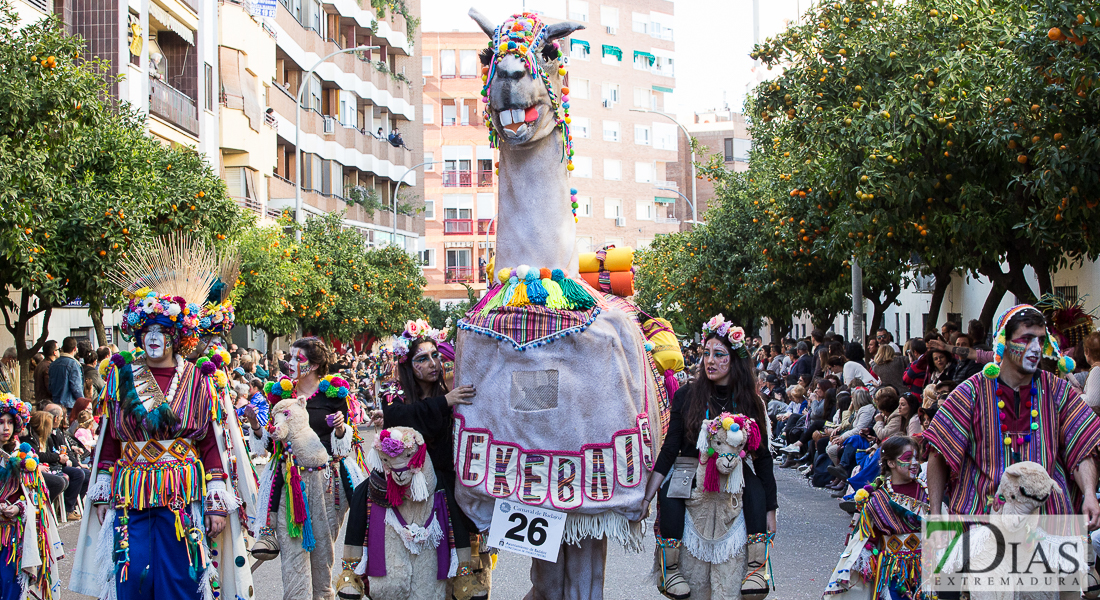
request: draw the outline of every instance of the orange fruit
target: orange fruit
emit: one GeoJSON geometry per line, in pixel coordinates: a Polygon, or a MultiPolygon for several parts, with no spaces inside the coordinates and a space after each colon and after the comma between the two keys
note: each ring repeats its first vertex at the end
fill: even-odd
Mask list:
{"type": "Polygon", "coordinates": [[[1053,41],[1058,41],[1063,39],[1063,34],[1059,27],[1052,27],[1048,32],[1048,38],[1053,41]]]}
{"type": "Polygon", "coordinates": [[[1026,154],[1019,154],[1017,157],[1017,162],[1021,164],[1025,164],[1028,162],[1028,158],[1026,154]]]}

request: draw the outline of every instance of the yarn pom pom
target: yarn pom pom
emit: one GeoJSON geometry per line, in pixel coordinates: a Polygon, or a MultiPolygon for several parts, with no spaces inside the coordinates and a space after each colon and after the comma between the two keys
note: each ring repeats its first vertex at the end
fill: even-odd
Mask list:
{"type": "Polygon", "coordinates": [[[551,279],[556,282],[561,282],[565,276],[563,270],[559,269],[554,269],[551,274],[551,279]]]}
{"type": "Polygon", "coordinates": [[[525,265],[519,265],[516,269],[516,276],[521,280],[525,280],[530,270],[530,266],[523,264],[525,265]]]}
{"type": "Polygon", "coordinates": [[[221,367],[223,363],[223,359],[220,353],[213,353],[210,359],[217,367],[221,367]]]}
{"type": "Polygon", "coordinates": [[[200,369],[201,374],[207,376],[211,375],[216,371],[216,367],[213,363],[208,361],[203,364],[200,369]]]}
{"type": "Polygon", "coordinates": [[[985,365],[983,369],[983,373],[987,378],[991,379],[995,379],[999,376],[1000,372],[1000,366],[997,364],[992,362],[985,365]]]}
{"type": "Polygon", "coordinates": [[[854,495],[854,500],[857,502],[862,502],[866,500],[869,496],[869,492],[866,491],[866,489],[859,489],[854,495]]]}
{"type": "Polygon", "coordinates": [[[1062,355],[1058,361],[1058,367],[1061,373],[1065,374],[1072,373],[1075,369],[1076,365],[1074,359],[1066,355],[1062,355]]]}
{"type": "Polygon", "coordinates": [[[510,276],[511,271],[507,268],[503,268],[497,271],[497,275],[498,279],[502,284],[507,282],[510,276]]]}
{"type": "Polygon", "coordinates": [[[270,381],[269,381],[264,384],[264,386],[263,390],[265,395],[267,395],[271,393],[272,388],[275,384],[274,382],[270,381]]]}
{"type": "Polygon", "coordinates": [[[114,354],[111,358],[111,363],[118,368],[122,368],[126,363],[125,359],[119,354],[114,354]]]}
{"type": "Polygon", "coordinates": [[[655,346],[654,345],[651,341],[646,341],[644,345],[646,351],[648,352],[652,352],[655,346]]]}
{"type": "Polygon", "coordinates": [[[201,369],[202,367],[210,361],[210,359],[206,357],[202,357],[197,360],[195,364],[201,369]]]}

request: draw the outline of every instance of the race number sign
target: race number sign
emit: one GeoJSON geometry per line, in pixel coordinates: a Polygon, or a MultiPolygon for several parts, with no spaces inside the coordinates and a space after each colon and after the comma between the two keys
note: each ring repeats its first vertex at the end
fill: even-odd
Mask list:
{"type": "Polygon", "coordinates": [[[565,527],[566,513],[527,505],[497,498],[490,526],[488,540],[488,545],[501,549],[551,562],[556,562],[565,527]]]}

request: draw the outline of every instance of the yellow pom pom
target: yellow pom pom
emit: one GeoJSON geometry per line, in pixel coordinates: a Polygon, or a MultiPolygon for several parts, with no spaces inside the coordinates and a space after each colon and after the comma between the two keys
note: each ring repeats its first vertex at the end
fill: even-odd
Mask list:
{"type": "Polygon", "coordinates": [[[571,124],[571,117],[566,117],[564,120],[566,124],[571,124]]]}
{"type": "Polygon", "coordinates": [[[1010,436],[1006,436],[1004,439],[1004,443],[1007,445],[1011,445],[1011,438],[1010,436]]]}
{"type": "Polygon", "coordinates": [[[223,387],[227,385],[227,377],[224,371],[220,370],[217,370],[214,375],[216,382],[218,386],[223,387]]]}
{"type": "Polygon", "coordinates": [[[1003,400],[998,402],[998,408],[1002,408],[1002,410],[1005,406],[1005,402],[1003,400]]]}
{"type": "Polygon", "coordinates": [[[728,417],[723,419],[721,424],[724,429],[729,430],[735,421],[732,417],[728,417]]]}
{"type": "Polygon", "coordinates": [[[292,389],[292,384],[290,380],[282,380],[280,383],[280,387],[284,390],[288,391],[292,389]]]}
{"type": "Polygon", "coordinates": [[[501,268],[497,273],[498,280],[502,283],[506,283],[510,276],[511,271],[507,268],[501,268]]]}
{"type": "Polygon", "coordinates": [[[1033,417],[1037,417],[1039,416],[1039,412],[1036,410],[1032,410],[1031,412],[1031,416],[1033,417]]]}
{"type": "Polygon", "coordinates": [[[27,471],[34,471],[37,467],[38,464],[36,460],[32,458],[27,460],[25,464],[27,471]]]}
{"type": "Polygon", "coordinates": [[[854,495],[854,500],[857,502],[863,502],[869,497],[869,493],[865,490],[861,488],[854,495]]]}
{"type": "Polygon", "coordinates": [[[506,42],[500,45],[498,49],[500,53],[503,53],[507,51],[508,47],[506,42]]]}
{"type": "Polygon", "coordinates": [[[567,166],[567,170],[569,171],[573,171],[574,170],[574,166],[571,161],[567,166]]]}
{"type": "Polygon", "coordinates": [[[566,73],[566,69],[563,67],[562,67],[558,69],[558,73],[559,75],[564,76],[566,73]]]}

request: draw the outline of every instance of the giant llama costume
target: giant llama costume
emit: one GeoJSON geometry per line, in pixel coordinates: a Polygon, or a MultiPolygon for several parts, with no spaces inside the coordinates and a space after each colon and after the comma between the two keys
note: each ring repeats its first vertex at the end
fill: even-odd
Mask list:
{"type": "Polygon", "coordinates": [[[668,400],[638,322],[636,307],[623,299],[601,293],[569,275],[576,275],[575,219],[570,210],[571,143],[568,131],[568,90],[562,87],[561,39],[583,26],[569,22],[547,25],[535,14],[514,15],[497,28],[474,9],[470,14],[492,41],[483,55],[486,86],[484,98],[492,143],[500,148],[497,275],[501,282],[459,322],[455,385],[474,384],[479,392],[474,405],[456,412],[456,499],[481,530],[488,529],[497,497],[568,512],[565,536],[557,562],[532,561],[530,600],[601,599],[608,537],[634,549],[641,549],[640,509],[646,482],[667,418],[668,400]]]}

